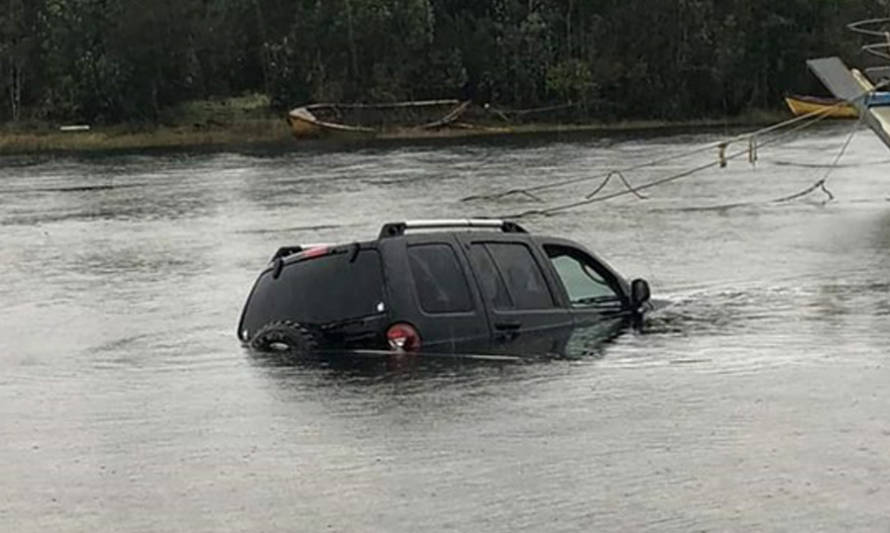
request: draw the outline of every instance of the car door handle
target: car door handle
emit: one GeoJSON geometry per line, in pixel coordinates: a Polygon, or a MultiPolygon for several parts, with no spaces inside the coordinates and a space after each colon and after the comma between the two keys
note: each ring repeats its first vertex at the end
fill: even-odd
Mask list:
{"type": "Polygon", "coordinates": [[[515,331],[521,328],[521,322],[499,322],[495,324],[495,329],[502,331],[515,331]]]}

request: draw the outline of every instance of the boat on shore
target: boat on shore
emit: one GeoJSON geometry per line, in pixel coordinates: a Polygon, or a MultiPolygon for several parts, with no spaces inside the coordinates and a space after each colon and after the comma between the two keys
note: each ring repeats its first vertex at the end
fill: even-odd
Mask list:
{"type": "Polygon", "coordinates": [[[793,95],[785,96],[785,102],[792,113],[796,116],[801,116],[813,113],[825,113],[828,118],[851,119],[858,118],[858,112],[854,106],[842,100],[835,98],[793,95]]]}
{"type": "Polygon", "coordinates": [[[322,103],[301,106],[291,110],[287,116],[287,120],[295,137],[300,138],[322,137],[334,134],[346,135],[369,136],[403,131],[422,130],[435,130],[447,127],[456,123],[472,102],[453,99],[370,104],[322,103]]]}

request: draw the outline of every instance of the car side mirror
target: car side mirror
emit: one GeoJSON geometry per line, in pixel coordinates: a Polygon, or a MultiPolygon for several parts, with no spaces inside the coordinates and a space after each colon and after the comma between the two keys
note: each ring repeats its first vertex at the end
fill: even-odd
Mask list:
{"type": "Polygon", "coordinates": [[[649,301],[651,294],[649,285],[647,281],[643,279],[636,279],[631,282],[631,302],[634,310],[639,309],[644,304],[649,301]]]}

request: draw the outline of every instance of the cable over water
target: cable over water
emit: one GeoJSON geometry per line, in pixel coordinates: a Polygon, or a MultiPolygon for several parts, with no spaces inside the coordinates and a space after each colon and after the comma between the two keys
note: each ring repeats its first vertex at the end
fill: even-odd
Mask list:
{"type": "MultiPolygon", "coordinates": [[[[824,120],[837,108],[867,97],[875,91],[867,91],[848,101],[842,101],[827,107],[748,133],[713,142],[685,151],[626,167],[591,176],[584,176],[523,188],[517,188],[485,195],[475,195],[462,198],[464,202],[478,200],[497,200],[512,195],[523,196],[533,201],[544,203],[543,199],[535,193],[598,180],[602,181],[581,200],[540,209],[529,210],[504,216],[513,219],[534,216],[548,216],[586,205],[632,194],[639,199],[647,199],[640,192],[695,175],[702,171],[716,167],[725,168],[729,161],[745,156],[752,165],[758,160],[758,149],[784,141],[793,135],[824,120]],[[633,185],[624,174],[629,172],[688,157],[714,149],[718,150],[717,159],[641,185],[633,185]],[[605,195],[598,195],[616,176],[623,186],[623,190],[605,195]],[[745,140],[748,145],[743,149],[727,155],[726,150],[730,145],[745,140]],[[768,134],[773,136],[763,140],[768,134]]],[[[829,167],[824,177],[811,186],[797,193],[772,200],[769,203],[782,203],[805,196],[818,189],[823,191],[828,197],[827,201],[833,200],[834,196],[826,187],[827,179],[842,157],[861,122],[861,118],[855,125],[834,161],[829,167]]],[[[890,81],[885,81],[877,85],[876,89],[886,86],[890,81]]],[[[743,202],[732,206],[748,205],[752,202],[743,202]]]]}
{"type": "MultiPolygon", "coordinates": [[[[587,195],[586,199],[543,209],[531,210],[503,217],[505,218],[523,218],[531,216],[549,216],[554,214],[590,204],[604,201],[631,194],[639,197],[639,191],[650,189],[685,178],[690,177],[704,170],[720,166],[725,166],[725,161],[737,159],[743,156],[751,157],[751,148],[749,147],[721,157],[717,160],[691,168],[669,176],[657,179],[641,185],[632,186],[625,181],[627,189],[602,196],[595,196],[605,185],[608,178],[593,192],[587,195]]],[[[828,113],[823,113],[818,118],[790,130],[760,143],[758,146],[762,148],[779,142],[827,117],[828,113]]]]}
{"type": "Polygon", "coordinates": [[[831,111],[847,102],[840,103],[787,120],[780,123],[763,128],[754,132],[748,133],[709,143],[693,149],[669,155],[626,167],[591,176],[583,176],[535,186],[508,190],[485,195],[473,195],[462,198],[464,202],[479,200],[494,200],[513,195],[522,195],[535,199],[539,199],[533,193],[606,178],[616,172],[625,173],[659,165],[717,149],[724,149],[731,144],[741,141],[751,142],[759,137],[798,123],[811,119],[818,118],[814,123],[830,115],[831,111]]]}

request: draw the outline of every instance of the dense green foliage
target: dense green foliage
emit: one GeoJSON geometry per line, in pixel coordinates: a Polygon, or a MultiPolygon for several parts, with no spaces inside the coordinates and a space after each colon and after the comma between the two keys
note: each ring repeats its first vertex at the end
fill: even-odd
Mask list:
{"type": "Polygon", "coordinates": [[[810,86],[803,60],[817,55],[840,54],[856,62],[860,38],[844,29],[845,22],[889,14],[884,0],[153,0],[0,0],[0,121],[34,119],[110,122],[157,120],[162,110],[181,101],[256,92],[268,95],[275,106],[282,108],[313,101],[384,101],[458,96],[503,107],[524,108],[573,101],[579,116],[672,118],[739,113],[745,109],[776,106],[782,93],[810,86]]]}

